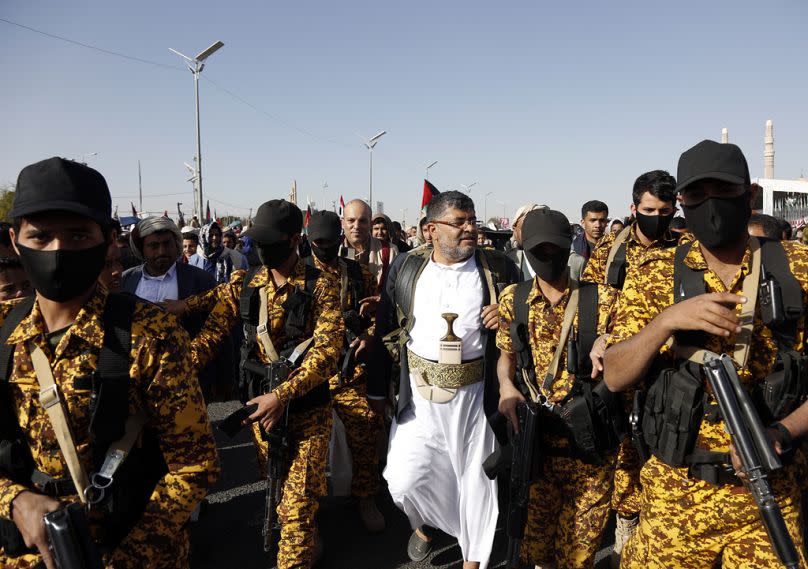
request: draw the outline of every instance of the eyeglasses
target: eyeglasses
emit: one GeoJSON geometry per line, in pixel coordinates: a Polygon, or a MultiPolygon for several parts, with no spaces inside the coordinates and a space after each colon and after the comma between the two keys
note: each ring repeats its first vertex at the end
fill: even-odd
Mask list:
{"type": "Polygon", "coordinates": [[[451,221],[437,220],[433,220],[432,223],[450,226],[451,227],[462,230],[467,226],[469,226],[473,229],[476,228],[477,222],[477,218],[475,217],[464,219],[458,219],[451,221]]]}

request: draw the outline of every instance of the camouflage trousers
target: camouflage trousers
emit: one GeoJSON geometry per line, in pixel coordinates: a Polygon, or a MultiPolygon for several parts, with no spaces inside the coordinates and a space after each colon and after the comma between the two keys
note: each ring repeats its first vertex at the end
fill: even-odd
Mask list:
{"type": "Polygon", "coordinates": [[[619,446],[614,474],[613,491],[611,501],[611,509],[624,518],[636,516],[640,508],[640,487],[639,474],[640,470],[639,457],[629,437],[619,446]]]}
{"type": "Polygon", "coordinates": [[[544,459],[542,478],[531,486],[527,519],[521,553],[522,559],[532,564],[556,563],[557,569],[592,568],[608,518],[616,453],[612,453],[601,466],[590,465],[574,458],[549,456],[544,459]]]}
{"type": "MultiPolygon", "coordinates": [[[[622,552],[621,569],[660,569],[674,567],[683,569],[713,567],[720,557],[722,569],[765,568],[781,566],[770,544],[753,498],[743,486],[724,485],[717,486],[687,477],[687,468],[672,468],[653,456],[641,470],[642,492],[639,527],[622,552]]],[[[788,529],[799,553],[801,568],[806,569],[800,521],[800,491],[795,477],[797,468],[789,467],[772,479],[773,489],[778,498],[788,529]]]]}
{"type": "Polygon", "coordinates": [[[364,373],[356,379],[339,387],[336,376],[330,380],[330,385],[333,407],[343,424],[349,449],[352,457],[352,469],[353,475],[351,487],[351,496],[360,497],[376,496],[378,490],[379,480],[378,465],[379,461],[376,448],[377,439],[383,425],[381,417],[372,410],[367,400],[367,386],[364,373]]]}
{"type": "MultiPolygon", "coordinates": [[[[277,569],[308,569],[312,563],[316,529],[315,519],[319,504],[319,499],[328,493],[325,473],[332,422],[330,404],[289,415],[290,446],[287,478],[283,485],[281,501],[276,510],[281,524],[281,532],[277,558],[277,569]]],[[[253,423],[254,441],[258,450],[259,470],[265,474],[268,451],[267,442],[262,439],[258,423],[253,423]]]]}

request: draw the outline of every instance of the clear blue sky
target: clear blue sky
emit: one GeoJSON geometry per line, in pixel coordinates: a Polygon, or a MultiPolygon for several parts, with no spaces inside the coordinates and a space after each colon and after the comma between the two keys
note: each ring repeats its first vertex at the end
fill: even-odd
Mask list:
{"type": "Polygon", "coordinates": [[[613,216],[626,214],[633,180],[644,171],[663,167],[674,174],[679,153],[704,138],[718,139],[724,125],[747,155],[753,177],[762,175],[764,121],[771,118],[775,123],[776,177],[795,178],[808,168],[808,33],[808,3],[799,1],[593,1],[589,2],[423,1],[142,1],[137,2],[1,0],[0,17],[40,30],[176,68],[147,65],[93,51],[0,22],[0,55],[3,138],[0,148],[0,184],[14,181],[22,166],[52,155],[71,157],[98,152],[86,160],[105,175],[122,214],[137,197],[137,160],[142,162],[144,195],[178,193],[183,195],[144,198],[144,209],[174,212],[178,200],[189,213],[193,197],[182,162],[191,162],[195,149],[192,76],[168,47],[193,55],[219,38],[227,45],[210,59],[201,84],[204,192],[218,213],[243,214],[267,199],[286,196],[294,177],[301,197],[323,202],[322,181],[328,181],[328,201],[367,195],[368,155],[356,133],[368,136],[387,129],[374,154],[374,196],[392,217],[414,222],[419,205],[425,165],[438,159],[429,177],[441,189],[477,182],[471,193],[483,215],[483,196],[490,191],[488,214],[512,213],[521,202],[544,202],[578,220],[580,203],[596,197],[609,203],[613,216]],[[215,85],[225,87],[261,111],[249,107],[215,85]]]}

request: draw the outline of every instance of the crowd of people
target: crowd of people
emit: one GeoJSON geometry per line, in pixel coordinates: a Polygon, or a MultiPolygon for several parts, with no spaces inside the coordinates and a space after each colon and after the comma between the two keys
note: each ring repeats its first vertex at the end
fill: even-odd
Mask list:
{"type": "Polygon", "coordinates": [[[101,173],[74,161],[52,157],[21,169],[9,223],[0,227],[0,565],[57,568],[65,539],[51,519],[67,511],[70,540],[78,541],[87,566],[180,568],[190,566],[189,523],[220,471],[206,403],[240,398],[243,426],[250,428],[261,474],[282,488],[272,512],[278,569],[313,567],[324,553],[315,518],[328,487],[329,445],[337,422],[344,431],[352,462],[351,494],[366,530],[381,533],[388,525],[377,504],[378,493],[387,491],[413,528],[405,551],[414,562],[428,557],[438,529],[457,539],[466,569],[488,568],[498,520],[508,518],[509,567],[592,568],[611,514],[617,519],[610,565],[630,568],[776,567],[787,562],[772,542],[794,541],[795,566],[806,567],[801,508],[807,471],[801,440],[808,429],[808,369],[805,314],[808,284],[808,233],[754,210],[758,191],[739,147],[705,140],[681,154],[676,178],[664,170],[645,171],[626,194],[630,215],[610,219],[608,205],[595,199],[583,204],[579,224],[551,206],[527,202],[515,211],[510,234],[481,224],[470,197],[455,190],[434,195],[417,227],[404,227],[355,198],[341,212],[315,211],[305,218],[298,206],[280,198],[263,203],[241,231],[214,222],[180,227],[167,217],[144,217],[127,232],[112,217],[110,192],[101,173]],[[772,538],[747,484],[752,466],[737,451],[702,369],[704,353],[728,354],[784,466],[769,473],[787,537],[772,538]],[[524,496],[510,490],[508,473],[525,457],[530,455],[524,496]],[[536,413],[536,432],[527,433],[526,413],[536,413]],[[530,440],[530,453],[515,443],[530,440]]]}

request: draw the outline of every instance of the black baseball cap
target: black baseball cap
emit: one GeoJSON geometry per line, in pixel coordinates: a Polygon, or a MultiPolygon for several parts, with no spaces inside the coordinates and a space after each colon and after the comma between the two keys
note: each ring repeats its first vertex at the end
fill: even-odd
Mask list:
{"type": "Polygon", "coordinates": [[[303,223],[302,212],[296,205],[280,198],[263,203],[258,209],[252,226],[243,232],[257,242],[263,244],[276,243],[294,235],[301,234],[303,223]]]}
{"type": "Polygon", "coordinates": [[[111,224],[111,196],[105,179],[99,172],[81,163],[57,157],[53,157],[24,167],[18,177],[10,216],[14,218],[27,216],[48,211],[64,211],[90,218],[105,227],[111,224]]]}
{"type": "Polygon", "coordinates": [[[568,251],[572,242],[572,232],[568,218],[559,211],[547,209],[537,209],[527,213],[522,222],[522,242],[524,251],[529,251],[544,243],[550,243],[568,251]]]}
{"type": "Polygon", "coordinates": [[[312,213],[307,227],[308,241],[314,241],[321,240],[331,242],[339,240],[341,236],[342,227],[340,218],[335,212],[321,210],[312,213]]]}
{"type": "Polygon", "coordinates": [[[703,179],[714,179],[735,184],[750,184],[750,177],[747,162],[741,150],[737,145],[726,143],[720,143],[710,140],[704,140],[683,153],[680,157],[678,164],[677,178],[678,182],[676,189],[677,193],[685,189],[690,184],[703,179]]]}

